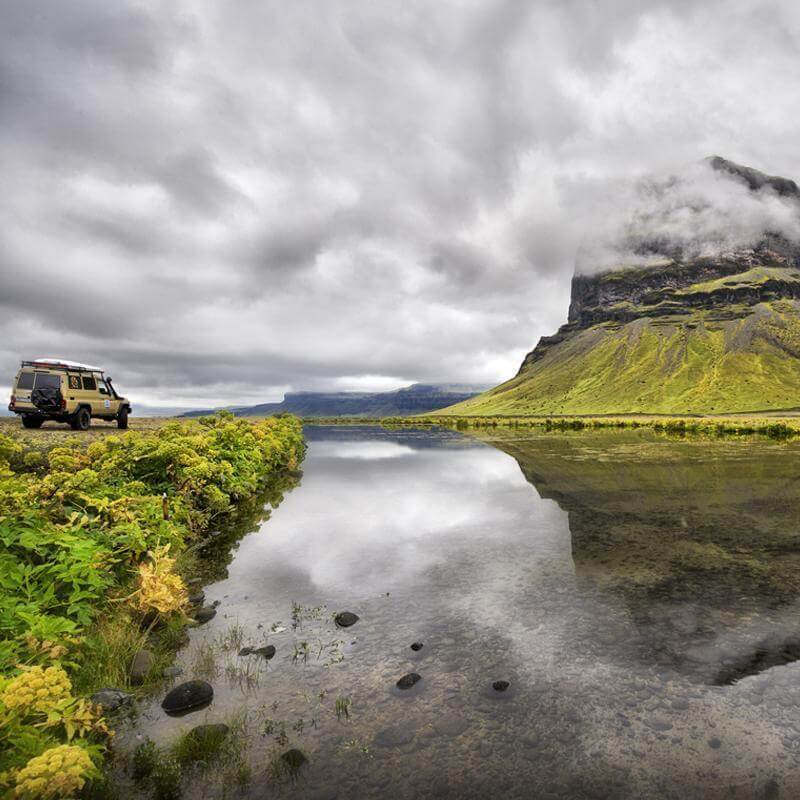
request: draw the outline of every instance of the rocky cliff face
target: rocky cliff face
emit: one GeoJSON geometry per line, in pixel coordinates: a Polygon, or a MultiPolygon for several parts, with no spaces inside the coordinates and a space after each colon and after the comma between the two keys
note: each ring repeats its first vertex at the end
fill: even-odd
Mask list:
{"type": "Polygon", "coordinates": [[[781,299],[800,300],[800,253],[794,253],[790,243],[766,239],[755,248],[713,257],[700,258],[685,262],[669,260],[646,268],[619,269],[595,275],[577,275],[573,277],[568,321],[555,335],[542,337],[536,347],[525,358],[520,368],[520,373],[544,356],[553,347],[577,332],[599,324],[623,324],[646,318],[655,320],[669,318],[690,321],[698,310],[715,311],[717,320],[724,313],[730,318],[742,318],[752,313],[757,305],[781,299]]]}
{"type": "MultiPolygon", "coordinates": [[[[525,358],[515,379],[446,411],[463,414],[712,413],[800,408],[800,243],[770,231],[763,231],[754,244],[711,256],[660,251],[653,242],[641,245],[649,257],[659,251],[662,257],[646,266],[622,267],[592,275],[574,275],[567,322],[552,336],[544,336],[525,358]]],[[[708,161],[714,169],[731,174],[752,192],[765,192],[782,203],[796,203],[800,220],[800,192],[796,183],[714,157],[708,161]]]]}

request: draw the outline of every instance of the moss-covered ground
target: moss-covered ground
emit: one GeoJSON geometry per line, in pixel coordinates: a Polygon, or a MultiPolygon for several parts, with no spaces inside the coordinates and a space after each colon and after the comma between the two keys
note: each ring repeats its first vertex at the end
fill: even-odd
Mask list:
{"type": "Polygon", "coordinates": [[[644,318],[620,325],[599,324],[579,332],[555,346],[511,380],[483,394],[436,413],[443,416],[657,414],[667,415],[746,413],[800,408],[800,312],[794,302],[779,301],[746,308],[726,309],[728,320],[716,310],[696,310],[679,318],[644,318]]]}

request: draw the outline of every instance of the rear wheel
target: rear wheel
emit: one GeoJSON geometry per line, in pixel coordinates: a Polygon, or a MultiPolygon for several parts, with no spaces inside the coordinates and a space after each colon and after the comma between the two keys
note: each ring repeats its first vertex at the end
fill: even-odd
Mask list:
{"type": "Polygon", "coordinates": [[[80,408],[72,418],[70,422],[70,425],[73,430],[78,430],[85,431],[89,429],[91,420],[91,416],[89,410],[85,408],[80,408]]]}
{"type": "Polygon", "coordinates": [[[119,429],[128,429],[128,408],[123,406],[118,413],[117,418],[117,424],[119,429]]]}
{"type": "Polygon", "coordinates": [[[37,429],[41,427],[44,421],[44,418],[27,415],[22,415],[22,423],[24,428],[33,429],[37,429]]]}

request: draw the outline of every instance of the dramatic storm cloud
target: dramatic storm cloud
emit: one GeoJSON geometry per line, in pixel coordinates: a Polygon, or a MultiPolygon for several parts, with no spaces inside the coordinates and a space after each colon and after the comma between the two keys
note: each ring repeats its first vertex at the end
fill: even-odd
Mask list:
{"type": "MultiPolygon", "coordinates": [[[[575,257],[632,220],[625,199],[641,175],[688,169],[713,153],[777,174],[800,178],[800,7],[794,2],[641,2],[637,0],[525,2],[169,2],[0,0],[0,373],[10,380],[21,356],[52,355],[103,363],[135,401],[196,404],[272,399],[288,388],[383,388],[414,380],[498,381],[514,373],[525,351],[564,320],[575,257]]],[[[722,212],[735,220],[744,206],[725,199],[722,212]]],[[[684,236],[680,218],[658,218],[663,223],[684,236]]],[[[704,198],[716,197],[716,187],[704,180],[704,198]]]]}

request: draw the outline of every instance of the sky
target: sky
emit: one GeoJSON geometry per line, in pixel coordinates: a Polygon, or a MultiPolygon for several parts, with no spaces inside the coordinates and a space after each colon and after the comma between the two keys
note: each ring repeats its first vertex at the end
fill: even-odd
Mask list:
{"type": "MultiPolygon", "coordinates": [[[[580,251],[583,270],[603,266],[602,243],[633,218],[625,200],[644,175],[695,171],[700,160],[715,153],[774,174],[800,179],[800,4],[793,2],[717,2],[438,0],[169,2],[0,0],[0,387],[10,384],[22,357],[56,356],[104,365],[121,392],[142,404],[199,406],[274,400],[288,390],[390,389],[416,381],[495,383],[514,375],[525,353],[566,320],[570,280],[580,251]]],[[[738,205],[726,205],[727,222],[736,228],[738,205]]]]}

